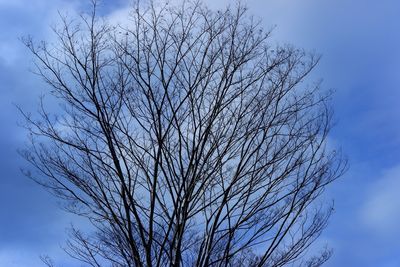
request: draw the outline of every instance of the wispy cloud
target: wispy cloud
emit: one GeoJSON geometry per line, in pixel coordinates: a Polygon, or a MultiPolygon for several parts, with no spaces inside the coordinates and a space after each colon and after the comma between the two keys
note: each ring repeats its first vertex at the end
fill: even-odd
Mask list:
{"type": "Polygon", "coordinates": [[[400,238],[400,228],[398,227],[400,220],[400,203],[399,199],[400,177],[400,165],[383,172],[382,176],[368,186],[366,198],[361,210],[361,219],[365,227],[377,236],[377,237],[387,239],[388,237],[393,238],[400,238]]]}

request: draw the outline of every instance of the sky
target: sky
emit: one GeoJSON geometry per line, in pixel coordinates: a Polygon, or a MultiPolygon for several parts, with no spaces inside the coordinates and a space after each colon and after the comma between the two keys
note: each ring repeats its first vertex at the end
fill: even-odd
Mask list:
{"type": "MultiPolygon", "coordinates": [[[[389,267],[400,266],[400,193],[400,80],[400,0],[249,0],[245,2],[253,15],[261,19],[265,28],[276,25],[273,35],[273,42],[288,43],[322,55],[322,60],[312,74],[312,78],[323,79],[323,88],[336,90],[333,101],[336,124],[329,138],[334,145],[340,146],[349,159],[350,167],[348,172],[327,190],[325,199],[334,199],[335,211],[326,230],[317,243],[322,245],[326,243],[335,253],[325,266],[362,267],[389,267]]],[[[59,266],[80,266],[63,253],[61,248],[66,239],[66,229],[74,219],[59,209],[56,200],[41,188],[21,174],[20,169],[27,165],[16,151],[23,148],[26,141],[26,133],[18,124],[23,121],[14,105],[18,105],[26,110],[35,111],[39,95],[46,91],[43,82],[29,71],[32,66],[32,57],[19,40],[23,36],[32,35],[38,40],[51,38],[50,26],[57,22],[57,11],[72,13],[84,11],[86,1],[44,0],[0,0],[0,265],[9,267],[42,266],[38,255],[49,254],[59,266]]],[[[124,0],[112,1],[103,0],[102,12],[110,16],[123,13],[128,3],[124,0]]],[[[224,7],[230,0],[207,0],[212,7],[224,7]]]]}

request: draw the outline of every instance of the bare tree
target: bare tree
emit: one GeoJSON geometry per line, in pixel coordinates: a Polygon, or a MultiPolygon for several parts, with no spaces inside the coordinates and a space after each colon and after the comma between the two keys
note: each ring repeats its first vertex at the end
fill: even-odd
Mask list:
{"type": "Polygon", "coordinates": [[[93,266],[280,266],[292,264],[318,266],[331,256],[327,251],[307,261],[303,256],[325,227],[332,207],[316,200],[326,186],[342,174],[346,165],[340,154],[326,148],[331,121],[329,98],[317,85],[307,86],[303,81],[318,62],[318,57],[290,46],[270,46],[270,32],[264,32],[259,22],[248,15],[242,4],[219,11],[212,11],[199,1],[186,1],[179,5],[155,3],[133,5],[127,26],[112,25],[96,14],[96,3],[92,13],[73,20],[62,17],[62,25],[55,30],[57,42],[36,44],[29,38],[24,42],[37,59],[37,72],[52,88],[51,92],[62,104],[62,115],[52,115],[40,104],[40,119],[34,119],[25,113],[32,143],[23,154],[40,172],[27,174],[64,201],[68,210],[89,219],[95,230],[89,234],[74,229],[66,251],[73,257],[93,266]]]}

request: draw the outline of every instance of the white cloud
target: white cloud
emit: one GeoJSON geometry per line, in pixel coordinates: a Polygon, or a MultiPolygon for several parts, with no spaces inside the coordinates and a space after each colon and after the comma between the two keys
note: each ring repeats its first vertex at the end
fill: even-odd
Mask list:
{"type": "Polygon", "coordinates": [[[385,237],[389,235],[391,236],[400,234],[400,229],[397,227],[400,220],[400,196],[399,192],[400,186],[400,165],[383,172],[382,178],[380,178],[369,186],[368,193],[361,211],[361,219],[364,225],[369,229],[374,231],[378,235],[385,237]]]}
{"type": "Polygon", "coordinates": [[[123,27],[127,27],[130,23],[131,24],[130,16],[130,12],[132,12],[132,7],[130,6],[125,6],[125,7],[117,9],[113,11],[109,14],[106,17],[107,21],[112,25],[119,25],[123,27]]]}

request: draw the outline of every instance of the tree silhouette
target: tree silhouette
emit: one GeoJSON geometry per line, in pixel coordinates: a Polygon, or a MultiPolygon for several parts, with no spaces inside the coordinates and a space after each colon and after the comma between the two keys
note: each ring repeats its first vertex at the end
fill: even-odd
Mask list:
{"type": "Polygon", "coordinates": [[[340,154],[325,147],[331,124],[330,95],[320,90],[318,85],[308,86],[303,82],[318,62],[318,57],[290,46],[270,46],[270,31],[265,32],[241,4],[218,11],[211,10],[199,1],[187,1],[177,5],[156,3],[134,5],[126,26],[112,25],[96,14],[96,2],[92,13],[74,20],[63,17],[60,26],[55,31],[57,42],[35,44],[30,38],[23,40],[36,58],[37,72],[51,87],[51,92],[61,103],[62,115],[51,115],[41,102],[39,120],[25,114],[32,144],[23,152],[24,157],[36,167],[37,172],[27,174],[64,201],[67,210],[87,218],[96,230],[88,234],[74,228],[67,250],[70,255],[92,266],[282,266],[292,264],[318,266],[330,257],[329,250],[307,261],[302,257],[324,228],[331,213],[331,206],[316,200],[326,186],[342,174],[346,165],[340,154]]]}

